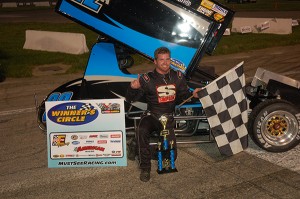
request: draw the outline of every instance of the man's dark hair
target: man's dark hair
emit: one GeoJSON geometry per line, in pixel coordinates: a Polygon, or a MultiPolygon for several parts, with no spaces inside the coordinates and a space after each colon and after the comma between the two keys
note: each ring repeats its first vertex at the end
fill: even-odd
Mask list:
{"type": "Polygon", "coordinates": [[[158,57],[158,54],[169,54],[171,57],[171,53],[169,49],[165,47],[159,47],[161,48],[157,48],[154,53],[154,55],[155,61],[158,57]]]}

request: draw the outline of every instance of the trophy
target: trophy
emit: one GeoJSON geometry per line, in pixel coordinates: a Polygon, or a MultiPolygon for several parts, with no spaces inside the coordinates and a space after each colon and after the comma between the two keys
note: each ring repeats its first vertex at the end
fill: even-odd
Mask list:
{"type": "Polygon", "coordinates": [[[157,151],[158,159],[158,168],[157,170],[158,174],[162,174],[166,173],[177,172],[177,170],[175,166],[175,149],[174,144],[175,144],[174,140],[169,141],[167,137],[168,134],[169,136],[169,131],[166,127],[168,119],[165,115],[162,115],[159,119],[163,127],[163,129],[161,130],[159,139],[158,144],[158,153],[157,151]]]}

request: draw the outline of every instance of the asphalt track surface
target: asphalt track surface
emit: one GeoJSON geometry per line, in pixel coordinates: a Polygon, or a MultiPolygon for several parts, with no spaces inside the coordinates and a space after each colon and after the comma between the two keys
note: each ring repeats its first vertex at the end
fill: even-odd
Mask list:
{"type": "MultiPolygon", "coordinates": [[[[231,157],[225,157],[220,155],[215,143],[179,145],[176,166],[179,172],[162,175],[156,174],[156,161],[152,162],[151,180],[147,183],[139,181],[139,172],[136,161],[128,161],[128,167],[84,168],[47,169],[47,156],[46,137],[37,126],[33,95],[36,93],[40,102],[48,93],[58,86],[68,81],[82,76],[82,74],[62,74],[50,75],[46,70],[44,75],[18,79],[10,78],[0,84],[0,192],[0,198],[294,198],[299,198],[300,194],[300,145],[294,149],[284,153],[269,153],[260,149],[250,141],[247,150],[231,157]]],[[[240,53],[232,55],[205,57],[202,62],[203,64],[216,67],[217,73],[221,74],[241,61],[245,62],[244,66],[245,72],[248,77],[253,75],[257,67],[262,67],[300,80],[300,45],[281,48],[274,48],[246,53],[240,53]]]]}

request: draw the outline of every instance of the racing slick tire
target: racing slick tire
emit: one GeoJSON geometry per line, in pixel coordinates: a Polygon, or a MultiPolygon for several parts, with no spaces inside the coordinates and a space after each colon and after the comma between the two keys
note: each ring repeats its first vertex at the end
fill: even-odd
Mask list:
{"type": "Polygon", "coordinates": [[[300,110],[291,103],[287,101],[278,99],[270,99],[272,100],[267,100],[260,103],[254,108],[249,117],[248,124],[248,128],[249,134],[253,141],[261,148],[267,151],[272,152],[284,152],[289,150],[293,148],[299,144],[300,140],[300,110]]]}

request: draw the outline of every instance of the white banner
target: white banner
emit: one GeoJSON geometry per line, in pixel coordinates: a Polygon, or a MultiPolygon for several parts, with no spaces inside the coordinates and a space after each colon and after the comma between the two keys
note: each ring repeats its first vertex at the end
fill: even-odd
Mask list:
{"type": "Polygon", "coordinates": [[[88,167],[111,166],[127,166],[126,149],[125,117],[124,108],[124,99],[106,99],[104,100],[95,100],[61,101],[46,102],[47,143],[48,147],[48,167],[52,168],[67,167],[88,167]]]}
{"type": "Polygon", "coordinates": [[[44,31],[30,30],[26,30],[26,39],[23,48],[26,49],[46,51],[53,52],[59,52],[71,54],[83,54],[89,52],[89,50],[86,44],[86,39],[84,34],[78,33],[58,32],[44,31]]]}

